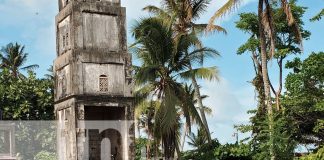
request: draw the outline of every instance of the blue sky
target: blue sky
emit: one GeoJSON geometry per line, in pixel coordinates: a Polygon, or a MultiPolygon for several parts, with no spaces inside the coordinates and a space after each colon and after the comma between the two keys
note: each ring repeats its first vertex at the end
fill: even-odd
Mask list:
{"type": "MultiPolygon", "coordinates": [[[[227,142],[232,143],[236,139],[231,135],[234,133],[233,124],[247,123],[248,119],[246,111],[254,108],[256,104],[255,97],[256,96],[252,86],[248,83],[254,76],[253,68],[250,57],[247,55],[236,56],[236,49],[247,40],[247,35],[235,28],[235,23],[238,19],[238,13],[256,11],[257,7],[256,0],[244,0],[239,9],[234,13],[222,19],[218,24],[227,29],[228,35],[217,34],[202,39],[206,46],[211,47],[219,51],[222,56],[216,60],[211,60],[207,62],[207,66],[218,66],[221,74],[221,82],[200,82],[203,87],[202,93],[210,96],[204,103],[213,109],[213,115],[208,117],[213,137],[217,137],[223,143],[227,142]]],[[[39,78],[46,74],[46,70],[53,62],[56,56],[55,43],[55,29],[54,18],[58,11],[57,0],[0,0],[0,17],[1,21],[0,30],[0,46],[4,46],[10,42],[17,42],[26,46],[26,52],[29,53],[29,60],[26,64],[39,64],[40,68],[36,70],[39,78]]],[[[308,8],[304,16],[305,28],[312,33],[310,40],[304,42],[304,53],[300,56],[303,58],[307,57],[312,51],[324,51],[324,31],[324,20],[316,22],[309,22],[310,18],[324,8],[324,0],[299,0],[298,4],[308,8]]],[[[159,0],[122,0],[122,5],[127,7],[127,28],[131,27],[135,19],[148,15],[140,9],[149,4],[159,5],[159,0]]],[[[200,21],[207,22],[209,18],[226,0],[212,0],[210,7],[200,21]]],[[[272,82],[276,87],[278,83],[277,69],[274,64],[270,64],[270,75],[272,82]]],[[[128,34],[128,43],[132,42],[131,34],[128,34]]],[[[287,75],[287,69],[284,74],[287,75]]]]}

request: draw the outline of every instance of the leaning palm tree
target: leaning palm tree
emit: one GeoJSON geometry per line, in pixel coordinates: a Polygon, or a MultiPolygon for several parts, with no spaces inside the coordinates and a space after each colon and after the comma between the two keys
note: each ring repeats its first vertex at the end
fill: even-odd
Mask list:
{"type": "MultiPolygon", "coordinates": [[[[196,96],[195,91],[192,85],[187,85],[187,83],[184,87],[184,89],[189,98],[188,97],[188,101],[187,99],[188,104],[195,104],[196,108],[199,110],[202,108],[197,107],[197,98],[195,98],[196,96]]],[[[181,151],[183,151],[183,150],[187,135],[190,133],[190,126],[186,125],[188,124],[186,122],[184,125],[184,132],[182,133],[181,144],[181,151]]],[[[206,113],[207,115],[211,115],[212,113],[212,109],[206,106],[203,107],[204,113],[206,113]]],[[[204,136],[206,140],[208,140],[208,136],[205,135],[207,134],[204,134],[200,136],[204,136]]],[[[202,95],[201,98],[204,99],[208,97],[207,95],[202,95]]],[[[198,129],[202,132],[200,133],[204,133],[204,129],[198,129]]],[[[185,105],[187,104],[182,104],[185,105]]]]}
{"type": "Polygon", "coordinates": [[[197,68],[190,72],[189,69],[189,64],[199,61],[202,61],[201,56],[202,53],[212,56],[218,53],[215,50],[207,48],[202,48],[190,51],[188,50],[193,43],[190,38],[183,36],[176,39],[173,38],[174,32],[171,26],[160,18],[148,18],[138,22],[133,29],[133,34],[137,42],[133,46],[133,51],[137,58],[141,61],[142,65],[135,67],[135,79],[136,85],[140,87],[136,94],[151,100],[155,100],[159,101],[160,105],[155,107],[153,132],[155,140],[162,143],[165,157],[168,158],[173,158],[175,151],[180,152],[179,145],[179,134],[180,130],[179,121],[180,113],[182,113],[185,119],[187,124],[191,124],[192,119],[200,126],[206,130],[204,125],[194,104],[188,104],[188,96],[184,90],[181,78],[188,78],[190,73],[194,72],[201,77],[213,77],[215,73],[213,68],[197,68]]]}
{"type": "MultiPolygon", "coordinates": [[[[143,9],[146,10],[161,18],[172,26],[175,32],[174,37],[176,38],[183,35],[189,35],[196,37],[201,33],[206,31],[207,24],[200,24],[196,23],[196,22],[206,10],[210,1],[211,0],[163,0],[161,8],[154,6],[148,6],[143,9]]],[[[189,78],[194,86],[198,105],[201,117],[207,129],[207,136],[209,141],[211,141],[211,137],[205,113],[203,109],[203,105],[201,97],[200,90],[193,68],[194,63],[189,63],[189,70],[191,73],[189,78]]],[[[217,25],[209,25],[209,32],[214,32],[216,31],[226,33],[225,29],[217,25]]],[[[198,38],[195,38],[195,47],[202,48],[202,44],[198,38]]],[[[205,56],[202,53],[201,56],[205,56]]],[[[210,78],[215,79],[216,77],[210,78]]]]}
{"type": "Polygon", "coordinates": [[[25,47],[18,44],[19,43],[12,44],[14,43],[9,43],[7,46],[2,48],[0,56],[1,68],[5,68],[9,70],[12,76],[16,78],[20,77],[24,77],[20,72],[20,70],[29,70],[33,69],[38,68],[38,65],[35,64],[33,65],[24,66],[25,62],[27,61],[28,53],[25,53],[24,48],[25,50],[25,47]]]}

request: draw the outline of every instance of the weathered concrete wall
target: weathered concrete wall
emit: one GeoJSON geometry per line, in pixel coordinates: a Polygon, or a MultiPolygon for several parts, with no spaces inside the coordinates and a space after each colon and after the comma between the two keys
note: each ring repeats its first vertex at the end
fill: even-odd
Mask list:
{"type": "Polygon", "coordinates": [[[96,3],[100,2],[98,3],[103,2],[110,4],[108,5],[120,6],[120,0],[59,0],[59,9],[60,11],[67,5],[71,2],[73,1],[78,2],[87,2],[96,3]]]}
{"type": "Polygon", "coordinates": [[[70,66],[71,65],[66,65],[65,67],[61,68],[61,69],[56,71],[56,75],[55,76],[57,80],[55,86],[56,84],[56,95],[55,99],[59,99],[70,95],[71,93],[71,78],[70,71],[71,73],[70,66]]]}
{"type": "Polygon", "coordinates": [[[119,31],[117,23],[117,17],[115,16],[98,14],[96,13],[84,13],[82,14],[83,20],[83,31],[84,47],[87,48],[109,48],[109,51],[117,52],[119,47],[119,31]]]}
{"type": "MultiPolygon", "coordinates": [[[[110,3],[102,1],[97,1],[96,3],[90,2],[85,2],[71,1],[68,5],[64,7],[56,17],[56,23],[60,23],[64,21],[68,16],[71,16],[70,25],[70,38],[71,42],[70,47],[76,49],[93,50],[93,49],[105,52],[109,51],[119,53],[127,52],[126,30],[125,25],[126,9],[120,6],[120,4],[115,6],[110,3]],[[100,45],[96,42],[98,42],[105,45],[100,45]]],[[[57,44],[62,43],[60,38],[57,36],[57,44]]],[[[59,53],[60,49],[58,45],[57,49],[59,53]]],[[[57,27],[57,35],[59,31],[57,27]]]]}
{"type": "Polygon", "coordinates": [[[75,99],[72,98],[63,102],[59,103],[55,105],[56,115],[58,121],[58,125],[57,136],[58,137],[57,142],[57,147],[59,155],[59,159],[64,160],[70,159],[72,160],[76,160],[76,157],[77,147],[75,146],[76,142],[76,132],[75,127],[76,129],[75,107],[74,109],[75,103],[75,99]]]}
{"type": "Polygon", "coordinates": [[[71,18],[72,17],[68,16],[58,24],[58,36],[57,34],[58,41],[59,53],[60,55],[67,51],[67,50],[71,49],[70,46],[71,41],[70,38],[70,22],[71,18]]]}
{"type": "Polygon", "coordinates": [[[83,63],[84,84],[84,93],[89,94],[87,93],[100,94],[121,95],[123,95],[124,89],[125,77],[123,73],[124,73],[124,69],[123,65],[113,64],[103,64],[87,63],[83,63]],[[99,79],[100,75],[104,75],[107,76],[108,80],[108,92],[100,92],[99,87],[99,79]]]}
{"type": "Polygon", "coordinates": [[[97,54],[91,54],[94,52],[87,52],[76,50],[71,50],[62,55],[55,60],[54,66],[56,83],[55,96],[55,100],[57,100],[70,96],[82,94],[99,94],[130,97],[132,96],[133,84],[131,73],[131,60],[130,55],[126,54],[103,53],[97,54]],[[104,75],[108,76],[109,86],[109,92],[98,92],[99,86],[98,81],[100,75],[104,75]]]}
{"type": "Polygon", "coordinates": [[[120,0],[59,0],[59,13],[56,17],[57,51],[57,58],[54,63],[55,79],[55,111],[63,131],[58,133],[58,140],[60,145],[59,158],[63,160],[73,160],[82,159],[89,153],[94,154],[95,159],[98,159],[98,155],[97,150],[93,152],[87,149],[90,146],[99,149],[98,145],[101,140],[108,137],[112,146],[117,147],[120,156],[116,159],[134,159],[134,142],[135,138],[134,123],[131,121],[134,120],[133,85],[131,66],[132,62],[131,55],[127,53],[127,47],[125,21],[126,8],[120,7],[120,0]],[[104,133],[100,130],[100,135],[91,142],[87,142],[89,136],[85,124],[87,115],[104,120],[125,120],[131,123],[120,125],[115,127],[122,130],[121,135],[122,139],[118,138],[118,134],[111,132],[104,133]],[[99,84],[100,80],[100,76],[107,77],[108,83],[107,90],[100,90],[99,84]],[[93,107],[88,111],[86,107],[93,107]],[[116,111],[117,107],[122,110],[116,111]],[[122,156],[120,152],[124,152],[122,156]]]}

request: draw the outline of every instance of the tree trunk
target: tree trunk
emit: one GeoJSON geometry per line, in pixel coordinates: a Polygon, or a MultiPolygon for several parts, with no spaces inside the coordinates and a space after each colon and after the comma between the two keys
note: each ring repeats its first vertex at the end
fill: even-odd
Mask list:
{"type": "Polygon", "coordinates": [[[271,100],[270,84],[268,74],[267,62],[268,62],[266,47],[266,39],[264,31],[264,27],[262,23],[263,19],[263,0],[259,0],[258,10],[259,28],[260,40],[261,56],[262,74],[264,86],[265,96],[265,103],[267,107],[268,122],[269,130],[269,140],[270,144],[269,149],[271,160],[274,160],[275,158],[274,150],[273,133],[273,114],[271,100]]]}
{"type": "Polygon", "coordinates": [[[151,158],[151,135],[149,125],[149,120],[147,120],[146,125],[147,135],[147,139],[148,141],[146,145],[146,156],[147,160],[150,160],[151,158]]]}
{"type": "MultiPolygon", "coordinates": [[[[203,123],[205,127],[206,132],[207,136],[208,142],[211,142],[211,137],[208,124],[205,113],[204,108],[202,101],[201,95],[200,93],[200,89],[198,84],[194,75],[192,77],[192,83],[194,87],[195,91],[195,94],[196,96],[199,109],[201,118],[203,123]]],[[[190,64],[189,67],[190,71],[192,71],[192,67],[190,64]]]]}
{"type": "Polygon", "coordinates": [[[181,146],[181,150],[180,151],[182,152],[184,148],[185,141],[188,130],[188,128],[189,128],[187,124],[185,122],[185,127],[184,125],[185,129],[184,127],[184,132],[182,136],[184,137],[182,137],[181,146]]]}
{"type": "Polygon", "coordinates": [[[276,103],[277,111],[281,110],[280,109],[280,99],[282,88],[282,74],[283,70],[282,72],[283,68],[282,63],[283,59],[281,56],[278,62],[279,70],[279,87],[277,92],[276,93],[276,103]]]}

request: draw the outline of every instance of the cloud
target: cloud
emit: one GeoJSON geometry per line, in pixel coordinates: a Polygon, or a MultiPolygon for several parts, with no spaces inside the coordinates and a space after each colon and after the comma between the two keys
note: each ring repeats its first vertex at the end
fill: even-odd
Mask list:
{"type": "Polygon", "coordinates": [[[205,105],[212,108],[213,112],[213,115],[207,117],[208,122],[210,127],[210,131],[213,132],[213,137],[218,138],[220,142],[224,143],[229,142],[234,142],[235,138],[231,137],[235,130],[233,127],[235,125],[248,123],[249,119],[249,116],[246,112],[251,109],[255,108],[256,104],[255,99],[253,88],[252,86],[248,84],[239,88],[233,89],[229,81],[222,77],[220,82],[205,82],[202,86],[202,94],[210,96],[204,101],[205,105]]]}

